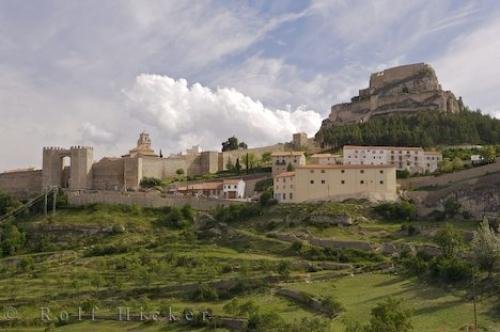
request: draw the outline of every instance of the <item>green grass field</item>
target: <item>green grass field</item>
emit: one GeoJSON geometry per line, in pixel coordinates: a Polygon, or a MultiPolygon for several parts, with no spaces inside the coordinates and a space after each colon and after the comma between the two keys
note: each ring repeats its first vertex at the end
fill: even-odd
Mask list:
{"type": "MultiPolygon", "coordinates": [[[[328,258],[322,261],[314,261],[291,250],[291,243],[270,237],[271,232],[294,233],[306,231],[317,237],[371,241],[376,243],[386,241],[415,241],[400,236],[400,224],[377,220],[364,206],[351,203],[319,207],[297,206],[290,208],[272,207],[262,215],[232,222],[219,232],[213,232],[218,226],[205,228],[203,216],[190,228],[180,229],[161,225],[167,212],[160,210],[99,205],[85,208],[61,210],[54,218],[29,217],[17,224],[26,234],[26,244],[17,254],[0,258],[0,318],[4,309],[14,306],[20,319],[15,321],[1,320],[0,329],[11,331],[90,331],[169,331],[226,330],[221,328],[195,327],[180,323],[154,322],[84,321],[58,322],[56,317],[62,310],[75,314],[80,306],[88,313],[92,306],[98,306],[98,315],[118,315],[118,307],[129,307],[136,315],[142,306],[145,313],[157,311],[165,317],[170,309],[179,314],[188,307],[196,312],[209,309],[215,315],[247,318],[249,312],[229,313],[226,307],[232,300],[255,307],[260,311],[276,313],[289,322],[298,321],[305,317],[320,319],[329,325],[329,331],[344,331],[344,320],[368,321],[373,307],[388,296],[404,299],[407,306],[413,310],[412,322],[415,331],[457,331],[473,321],[472,306],[463,290],[426,284],[416,279],[393,273],[371,272],[353,274],[347,265],[338,271],[317,269],[313,270],[307,266],[330,262],[328,258]],[[332,319],[305,306],[274,293],[278,287],[306,292],[319,298],[330,294],[346,308],[339,317],[332,319]],[[324,213],[349,213],[356,217],[365,216],[362,224],[346,227],[328,226],[319,227],[308,222],[307,215],[314,211],[324,213]],[[50,323],[40,321],[41,307],[49,307],[54,320],[50,323]],[[201,290],[200,282],[207,285],[208,294],[201,290]]],[[[487,331],[500,331],[500,318],[492,312],[494,298],[479,300],[478,308],[480,325],[487,331]]],[[[359,267],[375,265],[381,262],[366,257],[353,263],[359,267]]],[[[462,230],[472,230],[472,222],[459,224],[462,230]]],[[[388,256],[381,261],[391,261],[388,256]]],[[[422,235],[418,241],[426,241],[422,235]]]]}

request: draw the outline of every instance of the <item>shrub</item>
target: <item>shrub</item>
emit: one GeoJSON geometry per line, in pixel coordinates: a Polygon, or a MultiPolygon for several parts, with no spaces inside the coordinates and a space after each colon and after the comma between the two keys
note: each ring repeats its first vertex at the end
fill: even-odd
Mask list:
{"type": "Polygon", "coordinates": [[[255,185],[255,189],[253,189],[257,192],[264,192],[272,189],[273,185],[273,180],[272,178],[268,178],[268,179],[259,180],[255,185]]]}
{"type": "Polygon", "coordinates": [[[341,303],[329,295],[328,297],[323,298],[321,301],[322,307],[325,311],[328,316],[332,318],[336,316],[341,312],[344,310],[344,309],[341,303]]]}
{"type": "Polygon", "coordinates": [[[405,169],[406,170],[396,170],[396,176],[398,179],[402,179],[409,178],[410,176],[410,175],[409,171],[405,169]]]}
{"type": "Polygon", "coordinates": [[[431,276],[442,281],[442,282],[449,283],[464,281],[470,279],[472,275],[472,265],[464,260],[451,257],[451,258],[442,256],[434,259],[430,267],[431,276]]]}
{"type": "Polygon", "coordinates": [[[24,246],[25,240],[25,234],[21,231],[15,225],[11,223],[6,223],[0,230],[0,258],[3,254],[3,256],[12,255],[19,251],[24,246]]]}
{"type": "Polygon", "coordinates": [[[181,210],[177,207],[172,207],[163,220],[163,224],[168,227],[178,228],[180,229],[188,227],[193,218],[192,213],[191,207],[189,205],[185,205],[181,210]],[[185,218],[188,217],[189,219],[185,218]]]}
{"type": "Polygon", "coordinates": [[[415,219],[416,215],[416,209],[415,205],[411,203],[406,201],[390,203],[389,202],[380,204],[374,207],[375,212],[385,219],[393,221],[409,221],[415,219]]]}
{"type": "Polygon", "coordinates": [[[151,188],[155,187],[163,185],[162,184],[162,180],[154,177],[143,177],[140,182],[140,186],[143,188],[151,188]]]}
{"type": "Polygon", "coordinates": [[[112,244],[110,245],[96,245],[92,247],[87,251],[86,255],[89,256],[98,256],[111,255],[116,254],[125,253],[129,250],[129,246],[122,244],[118,244],[114,245],[112,244]]]}
{"type": "Polygon", "coordinates": [[[410,320],[411,316],[411,311],[403,307],[402,302],[389,297],[383,302],[376,305],[371,311],[371,317],[369,325],[366,329],[366,331],[375,332],[405,332],[413,330],[410,320]]]}
{"type": "Polygon", "coordinates": [[[20,206],[20,202],[15,199],[11,196],[4,192],[0,191],[0,216],[1,216],[20,206]]]}
{"type": "Polygon", "coordinates": [[[264,191],[260,196],[259,201],[261,206],[265,207],[266,206],[272,205],[273,196],[271,191],[264,191]]]}
{"type": "Polygon", "coordinates": [[[444,256],[449,258],[454,257],[463,245],[463,237],[451,224],[447,224],[439,230],[436,234],[433,239],[435,243],[439,245],[442,252],[444,256]]]}
{"type": "Polygon", "coordinates": [[[215,301],[219,299],[219,297],[216,289],[215,288],[205,284],[200,284],[196,290],[191,294],[190,299],[196,301],[215,301]]]}

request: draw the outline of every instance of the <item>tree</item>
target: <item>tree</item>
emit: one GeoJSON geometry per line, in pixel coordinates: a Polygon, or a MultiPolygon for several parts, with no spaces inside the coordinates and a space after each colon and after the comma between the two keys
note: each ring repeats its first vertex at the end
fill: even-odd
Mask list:
{"type": "Polygon", "coordinates": [[[240,162],[238,157],[236,160],[236,162],[234,168],[234,169],[239,176],[241,169],[241,167],[240,162]]]}
{"type": "Polygon", "coordinates": [[[491,146],[486,146],[481,149],[480,153],[481,159],[482,157],[483,162],[487,163],[491,163],[495,162],[496,156],[496,150],[495,146],[491,146]]]}
{"type": "Polygon", "coordinates": [[[243,142],[239,142],[238,138],[237,138],[234,136],[233,136],[229,138],[224,142],[222,142],[222,150],[223,152],[226,151],[238,150],[238,148],[245,149],[247,149],[247,144],[243,142]]]}
{"type": "Polygon", "coordinates": [[[2,256],[12,255],[16,253],[20,249],[23,247],[25,240],[25,236],[15,225],[11,223],[7,223],[1,230],[0,237],[0,247],[2,256]]]}
{"type": "Polygon", "coordinates": [[[144,177],[140,182],[140,186],[143,188],[151,188],[155,187],[160,186],[162,185],[162,181],[160,179],[153,177],[144,177]]]}
{"type": "Polygon", "coordinates": [[[461,204],[454,198],[449,196],[448,200],[447,198],[443,204],[445,218],[452,218],[457,215],[461,207],[461,204]]]}
{"type": "Polygon", "coordinates": [[[176,174],[179,175],[184,175],[185,171],[184,173],[184,169],[180,168],[176,170],[176,174]]]}
{"type": "Polygon", "coordinates": [[[255,154],[251,153],[246,153],[244,156],[244,161],[247,172],[247,173],[255,167],[257,162],[257,158],[256,158],[255,154]]]}
{"type": "Polygon", "coordinates": [[[403,307],[401,301],[389,297],[383,302],[376,305],[371,311],[371,317],[369,325],[365,330],[371,332],[404,332],[411,331],[413,328],[410,320],[411,316],[411,311],[403,307]]]}
{"type": "Polygon", "coordinates": [[[461,158],[457,157],[455,157],[452,161],[453,172],[454,171],[462,170],[464,167],[464,163],[461,158]]]}
{"type": "Polygon", "coordinates": [[[262,154],[261,159],[261,164],[264,166],[268,166],[270,165],[272,160],[270,152],[266,152],[262,154]]]}
{"type": "Polygon", "coordinates": [[[290,163],[288,163],[287,168],[287,172],[291,172],[294,171],[294,168],[292,164],[290,163]]]}
{"type": "Polygon", "coordinates": [[[474,232],[474,236],[471,244],[472,250],[473,255],[480,269],[487,271],[490,276],[496,263],[500,258],[500,236],[496,235],[490,227],[488,221],[485,217],[480,225],[478,230],[474,232]]]}
{"type": "Polygon", "coordinates": [[[438,244],[443,254],[447,258],[453,258],[459,251],[463,244],[463,237],[453,226],[449,224],[445,224],[445,226],[440,229],[436,234],[433,239],[436,244],[438,244]]]}
{"type": "Polygon", "coordinates": [[[0,216],[1,216],[8,213],[14,209],[20,206],[20,202],[15,199],[11,196],[4,192],[0,191],[0,216]]]}

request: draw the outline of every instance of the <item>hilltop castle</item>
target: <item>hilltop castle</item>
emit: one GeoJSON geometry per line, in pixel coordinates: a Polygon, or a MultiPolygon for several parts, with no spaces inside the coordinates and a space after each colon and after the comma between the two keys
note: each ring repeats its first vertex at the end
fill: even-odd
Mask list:
{"type": "Polygon", "coordinates": [[[322,125],[339,125],[365,122],[373,116],[396,113],[436,110],[447,112],[458,112],[464,108],[461,98],[457,99],[452,92],[442,90],[434,70],[430,65],[423,63],[417,63],[390,68],[383,71],[371,74],[368,88],[359,90],[359,95],[351,98],[351,102],[333,105],[329,116],[322,125]]]}

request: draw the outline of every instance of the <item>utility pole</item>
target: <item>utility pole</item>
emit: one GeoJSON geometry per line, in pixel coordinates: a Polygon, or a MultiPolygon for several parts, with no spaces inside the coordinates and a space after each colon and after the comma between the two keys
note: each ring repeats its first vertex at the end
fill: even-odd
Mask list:
{"type": "Polygon", "coordinates": [[[45,189],[44,200],[44,214],[45,218],[47,218],[48,212],[48,188],[45,189]]]}
{"type": "Polygon", "coordinates": [[[52,215],[54,217],[56,213],[56,209],[57,193],[58,189],[56,188],[53,189],[53,194],[52,215]]]}
{"type": "Polygon", "coordinates": [[[473,302],[474,320],[474,332],[477,332],[478,330],[477,317],[476,298],[476,294],[475,277],[475,272],[473,272],[472,280],[473,292],[473,302]]]}

